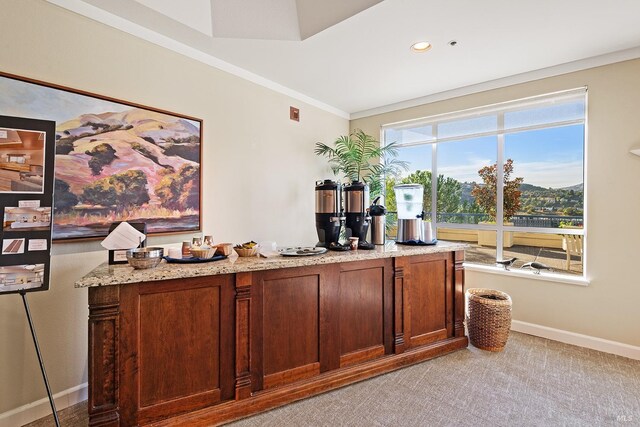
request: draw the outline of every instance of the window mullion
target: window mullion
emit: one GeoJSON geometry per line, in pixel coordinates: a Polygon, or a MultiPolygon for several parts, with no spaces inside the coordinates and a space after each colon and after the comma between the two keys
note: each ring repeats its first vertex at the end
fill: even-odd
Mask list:
{"type": "MultiPolygon", "coordinates": [[[[437,142],[432,145],[432,164],[431,187],[431,221],[433,229],[433,235],[437,237],[437,171],[437,142]]],[[[432,126],[432,134],[436,140],[437,138],[437,126],[432,126]]]]}
{"type": "MultiPolygon", "coordinates": [[[[504,153],[504,134],[500,132],[497,136],[497,150],[496,173],[496,223],[497,227],[496,236],[496,259],[503,259],[503,242],[504,232],[503,234],[504,220],[503,214],[504,208],[504,153]]],[[[504,113],[500,112],[497,116],[498,122],[497,124],[499,132],[504,130],[504,113]]]]}

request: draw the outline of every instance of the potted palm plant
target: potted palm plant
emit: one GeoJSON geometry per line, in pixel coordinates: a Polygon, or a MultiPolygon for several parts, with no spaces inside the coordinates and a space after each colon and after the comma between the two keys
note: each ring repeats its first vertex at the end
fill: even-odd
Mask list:
{"type": "Polygon", "coordinates": [[[408,168],[408,162],[397,160],[398,152],[395,142],[383,146],[373,137],[359,129],[355,129],[348,135],[343,135],[337,138],[332,146],[320,142],[316,142],[315,155],[327,157],[330,166],[335,176],[344,175],[350,182],[363,182],[369,185],[371,197],[374,197],[381,194],[383,186],[382,180],[386,176],[393,176],[408,168]]]}

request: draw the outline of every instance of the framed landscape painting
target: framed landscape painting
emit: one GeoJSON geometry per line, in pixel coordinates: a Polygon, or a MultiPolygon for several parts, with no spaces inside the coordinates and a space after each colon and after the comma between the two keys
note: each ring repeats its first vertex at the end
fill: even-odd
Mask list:
{"type": "Polygon", "coordinates": [[[202,121],[198,119],[0,72],[0,114],[56,121],[55,150],[55,187],[53,213],[53,240],[64,241],[105,237],[112,223],[117,221],[146,222],[149,234],[200,231],[202,121]]]}

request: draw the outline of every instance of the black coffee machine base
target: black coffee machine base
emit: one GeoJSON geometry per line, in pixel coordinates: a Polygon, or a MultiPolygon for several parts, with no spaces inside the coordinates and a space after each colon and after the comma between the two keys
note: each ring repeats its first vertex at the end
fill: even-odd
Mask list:
{"type": "Polygon", "coordinates": [[[348,251],[350,250],[350,246],[334,242],[331,242],[328,247],[329,250],[338,251],[348,251]]]}
{"type": "Polygon", "coordinates": [[[375,245],[371,243],[364,241],[359,241],[358,245],[358,249],[367,250],[371,250],[375,249],[375,245]]]}

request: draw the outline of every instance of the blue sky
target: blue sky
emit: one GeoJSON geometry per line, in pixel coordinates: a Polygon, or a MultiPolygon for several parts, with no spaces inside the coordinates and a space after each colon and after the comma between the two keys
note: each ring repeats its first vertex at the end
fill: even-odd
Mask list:
{"type": "MultiPolygon", "coordinates": [[[[583,182],[583,145],[584,129],[583,124],[510,134],[505,136],[505,159],[514,159],[514,177],[524,177],[524,183],[545,187],[560,188],[575,185],[583,182]]],[[[461,181],[479,181],[478,169],[496,163],[497,151],[497,137],[485,137],[438,144],[438,174],[443,174],[461,181]]],[[[401,148],[399,159],[411,162],[411,170],[431,170],[431,145],[401,148]]]]}
{"type": "MultiPolygon", "coordinates": [[[[109,112],[121,112],[130,110],[134,107],[61,90],[24,82],[0,76],[0,115],[23,117],[55,121],[58,124],[74,119],[84,114],[97,114],[109,112]]],[[[198,127],[199,123],[195,121],[184,119],[198,127]]]]}

